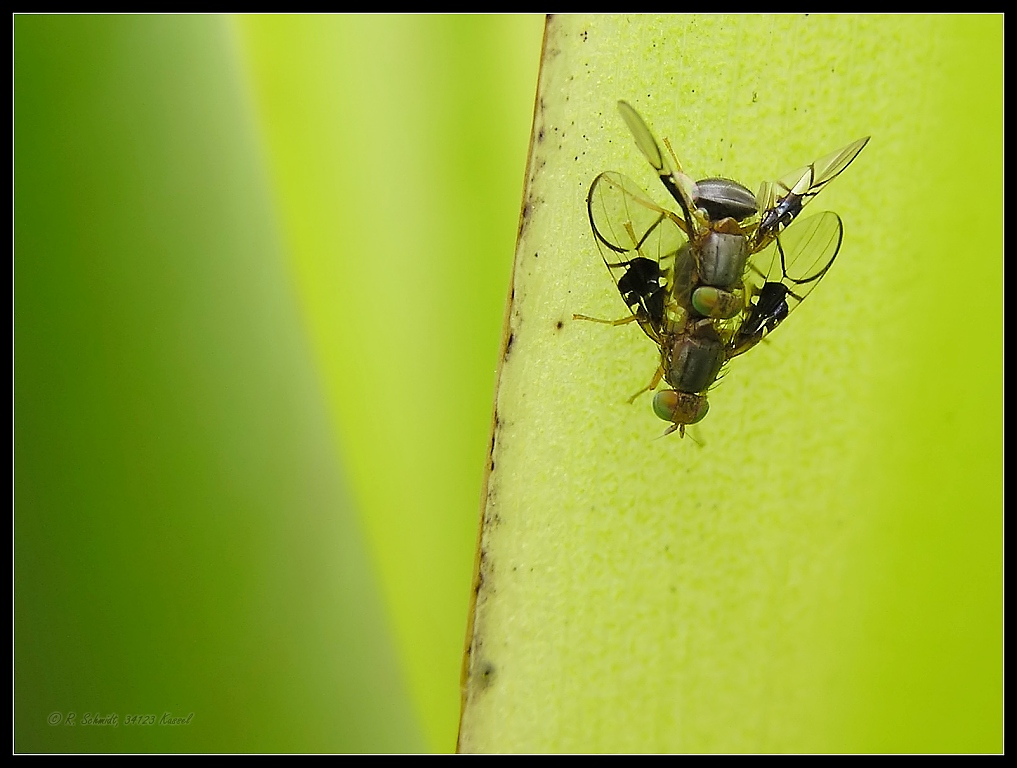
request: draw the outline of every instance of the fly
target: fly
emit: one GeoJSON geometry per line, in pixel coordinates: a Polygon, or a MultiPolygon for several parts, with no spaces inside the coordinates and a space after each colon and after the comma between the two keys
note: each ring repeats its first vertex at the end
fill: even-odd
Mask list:
{"type": "Polygon", "coordinates": [[[593,181],[586,201],[590,222],[600,253],[631,314],[613,322],[576,314],[573,318],[618,325],[635,321],[660,350],[661,361],[650,383],[629,400],[656,388],[663,379],[671,388],[655,393],[654,412],[683,437],[686,426],[704,419],[709,407],[706,395],[729,360],[753,348],[799,305],[831,267],[843,240],[843,227],[838,214],[828,212],[796,222],[803,207],[848,166],[869,140],[862,139],[774,182],[765,182],[756,196],[738,182],[718,177],[694,181],[684,173],[668,142],[665,155],[646,123],[624,100],[617,105],[638,146],[680,208],[678,213],[659,206],[634,181],[615,171],[602,172],[593,181]]]}

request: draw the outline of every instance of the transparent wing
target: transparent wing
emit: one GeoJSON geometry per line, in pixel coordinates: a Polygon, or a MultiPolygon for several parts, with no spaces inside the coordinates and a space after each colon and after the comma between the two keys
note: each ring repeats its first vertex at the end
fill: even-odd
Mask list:
{"type": "Polygon", "coordinates": [[[617,172],[605,172],[595,178],[587,199],[590,224],[604,261],[626,304],[648,336],[658,343],[671,301],[670,287],[673,283],[676,259],[684,263],[692,260],[685,247],[686,238],[673,213],[657,206],[634,181],[617,172]]]}
{"type": "Polygon", "coordinates": [[[637,145],[659,176],[662,182],[681,207],[688,230],[693,226],[691,213],[695,208],[693,201],[695,197],[695,182],[681,171],[676,159],[672,162],[661,149],[652,132],[635,109],[625,101],[618,101],[618,110],[635,138],[637,145]]]}
{"type": "Polygon", "coordinates": [[[753,290],[753,299],[740,326],[729,344],[728,359],[742,354],[752,348],[789,316],[791,312],[801,304],[830,269],[839,251],[843,237],[843,225],[839,216],[832,212],[825,212],[794,223],[775,240],[774,247],[754,256],[752,262],[752,270],[763,276],[764,282],[753,290]]]}
{"type": "Polygon", "coordinates": [[[783,233],[778,241],[774,262],[774,268],[779,264],[781,279],[792,291],[800,296],[799,302],[811,291],[832,265],[840,248],[843,237],[843,225],[839,215],[833,212],[824,212],[798,222],[783,233]]]}
{"type": "Polygon", "coordinates": [[[659,173],[673,173],[674,169],[666,156],[661,150],[652,132],[637,111],[625,101],[619,101],[617,106],[621,115],[635,138],[637,145],[655,170],[659,173]]]}
{"type": "Polygon", "coordinates": [[[594,178],[587,200],[589,216],[592,229],[598,241],[612,251],[622,254],[650,249],[667,249],[673,245],[675,249],[685,242],[685,237],[673,214],[657,205],[638,184],[622,174],[608,170],[594,178]]]}
{"type": "Polygon", "coordinates": [[[809,165],[784,175],[779,180],[763,183],[757,196],[757,206],[762,213],[756,236],[757,248],[763,248],[782,230],[788,227],[800,213],[801,209],[847,168],[867,144],[869,137],[864,137],[837,151],[823,157],[809,165]]]}
{"type": "Polygon", "coordinates": [[[801,195],[815,195],[827,184],[844,171],[863,149],[869,140],[869,137],[864,137],[835,152],[818,159],[810,165],[787,174],[779,179],[776,183],[783,191],[801,195]]]}

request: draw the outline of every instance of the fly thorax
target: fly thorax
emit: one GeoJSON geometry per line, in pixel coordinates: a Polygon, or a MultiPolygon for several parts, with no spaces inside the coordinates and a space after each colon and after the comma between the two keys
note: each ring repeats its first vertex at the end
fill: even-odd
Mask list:
{"type": "Polygon", "coordinates": [[[694,327],[689,331],[671,338],[666,362],[665,379],[676,390],[687,393],[697,393],[706,390],[715,380],[725,359],[724,345],[712,324],[706,323],[694,327]]]}
{"type": "Polygon", "coordinates": [[[748,242],[742,234],[729,234],[710,230],[702,240],[698,248],[700,282],[706,285],[728,289],[738,285],[742,279],[748,254],[748,242]]]}

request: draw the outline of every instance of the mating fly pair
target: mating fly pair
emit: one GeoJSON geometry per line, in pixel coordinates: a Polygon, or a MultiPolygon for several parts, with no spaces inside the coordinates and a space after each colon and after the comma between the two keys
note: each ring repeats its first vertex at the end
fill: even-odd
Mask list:
{"type": "Polygon", "coordinates": [[[665,435],[677,430],[683,437],[686,425],[698,423],[708,412],[707,392],[727,362],[753,348],[801,303],[830,268],[840,248],[844,228],[837,213],[826,212],[798,221],[800,211],[853,161],[868,141],[867,136],[773,182],[764,182],[756,196],[741,184],[725,178],[708,178],[696,182],[683,173],[668,143],[666,156],[644,121],[624,100],[617,105],[638,146],[680,208],[679,214],[658,206],[633,180],[612,170],[595,177],[587,199],[590,222],[600,253],[632,315],[612,322],[575,314],[573,318],[619,325],[635,321],[660,349],[662,360],[649,385],[629,399],[656,388],[662,379],[672,388],[656,392],[652,405],[657,416],[671,423],[665,435]]]}

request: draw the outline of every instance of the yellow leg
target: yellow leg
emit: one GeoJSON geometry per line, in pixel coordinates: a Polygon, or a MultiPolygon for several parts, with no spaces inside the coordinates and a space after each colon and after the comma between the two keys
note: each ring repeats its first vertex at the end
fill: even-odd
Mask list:
{"type": "Polygon", "coordinates": [[[630,315],[617,320],[608,320],[596,318],[579,314],[573,314],[573,320],[579,320],[588,321],[615,326],[623,325],[635,321],[637,317],[634,315],[630,315]]]}
{"type": "Polygon", "coordinates": [[[653,377],[648,385],[631,396],[628,401],[631,405],[635,400],[635,399],[645,392],[651,391],[656,388],[663,376],[664,372],[663,366],[658,368],[653,377]]]}

